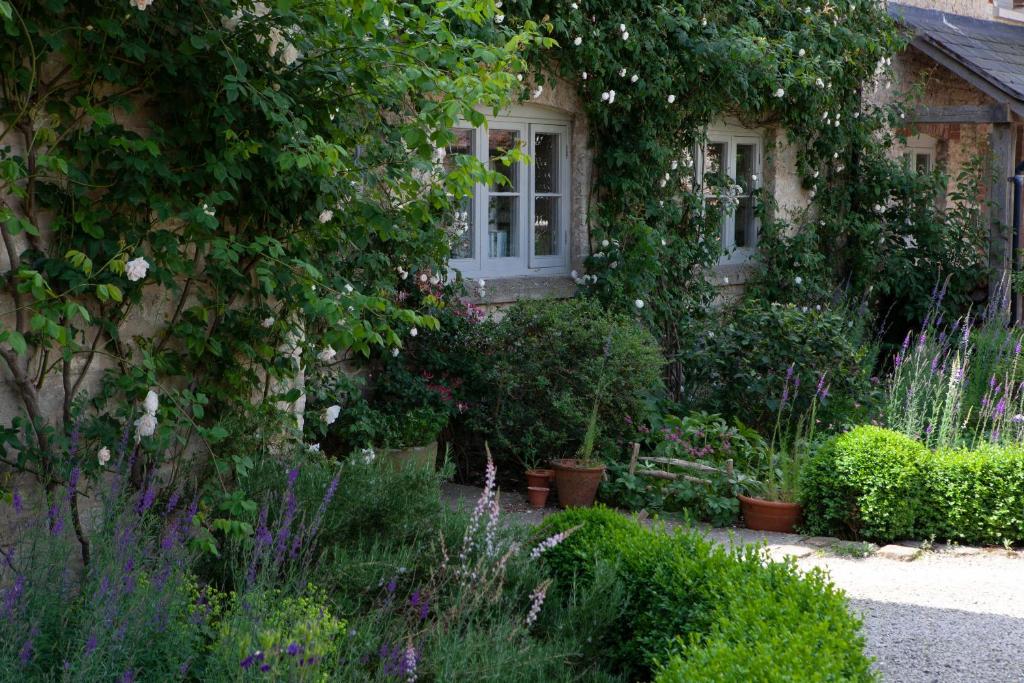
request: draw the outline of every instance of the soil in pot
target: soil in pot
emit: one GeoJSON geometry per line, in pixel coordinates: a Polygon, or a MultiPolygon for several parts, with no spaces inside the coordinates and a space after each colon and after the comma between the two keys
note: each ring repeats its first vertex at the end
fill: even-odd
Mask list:
{"type": "Polygon", "coordinates": [[[528,487],[550,488],[550,484],[553,474],[552,470],[544,468],[539,468],[535,469],[530,469],[525,471],[528,487]]]}
{"type": "Polygon", "coordinates": [[[559,505],[563,507],[584,507],[591,506],[594,502],[599,485],[605,471],[605,465],[582,465],[575,459],[563,459],[552,462],[555,475],[559,505]]]}
{"type": "Polygon", "coordinates": [[[794,533],[801,518],[802,508],[798,503],[791,503],[766,500],[739,495],[740,504],[746,527],[750,529],[786,533],[794,533]]]}
{"type": "Polygon", "coordinates": [[[528,498],[530,505],[534,508],[539,509],[545,507],[550,490],[548,487],[540,487],[530,486],[528,489],[528,498]]]}

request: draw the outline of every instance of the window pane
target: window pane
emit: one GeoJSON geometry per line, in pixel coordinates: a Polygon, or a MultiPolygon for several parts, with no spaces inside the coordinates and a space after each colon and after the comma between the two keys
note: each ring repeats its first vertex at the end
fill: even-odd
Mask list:
{"type": "Polygon", "coordinates": [[[559,211],[560,197],[537,197],[534,203],[534,255],[539,256],[551,256],[558,255],[560,238],[559,211]]]}
{"type": "Polygon", "coordinates": [[[447,153],[444,160],[444,167],[446,171],[452,171],[456,166],[455,160],[452,155],[474,155],[474,131],[470,129],[454,129],[455,139],[447,148],[447,153]]]}
{"type": "Polygon", "coordinates": [[[753,198],[748,196],[739,199],[735,214],[734,231],[734,247],[739,248],[752,247],[754,243],[755,222],[753,198]]]}
{"type": "Polygon", "coordinates": [[[489,245],[488,254],[490,258],[518,257],[518,218],[517,213],[518,196],[490,196],[488,206],[488,231],[489,245]]]}
{"type": "MultiPolygon", "coordinates": [[[[474,201],[472,197],[464,197],[457,203],[448,227],[452,252],[451,257],[456,259],[463,258],[472,258],[474,254],[474,201]]],[[[446,170],[450,171],[454,169],[456,165],[455,155],[474,155],[474,131],[470,129],[455,129],[456,138],[448,148],[444,163],[446,170]]]]}
{"type": "Polygon", "coordinates": [[[539,133],[534,136],[535,191],[539,193],[557,193],[561,191],[558,186],[559,160],[558,152],[559,146],[559,135],[551,133],[539,133]]]}
{"type": "Polygon", "coordinates": [[[723,172],[723,162],[725,158],[725,143],[710,143],[706,150],[704,168],[704,174],[706,180],[710,176],[723,172]]]}
{"type": "Polygon", "coordinates": [[[489,169],[506,178],[507,182],[499,180],[492,185],[492,192],[518,192],[518,162],[507,166],[497,159],[517,147],[519,131],[511,130],[490,130],[488,134],[489,138],[489,169]]]}
{"type": "Polygon", "coordinates": [[[472,258],[474,254],[474,213],[473,209],[474,203],[472,198],[464,198],[456,207],[449,228],[449,233],[451,242],[451,258],[472,258]]]}
{"type": "Polygon", "coordinates": [[[928,173],[931,169],[931,158],[930,154],[924,153],[917,153],[915,159],[915,169],[917,173],[928,173]]]}
{"type": "Polygon", "coordinates": [[[753,189],[754,183],[753,177],[756,172],[756,146],[751,144],[736,144],[736,183],[743,188],[743,192],[748,193],[753,189]]]}

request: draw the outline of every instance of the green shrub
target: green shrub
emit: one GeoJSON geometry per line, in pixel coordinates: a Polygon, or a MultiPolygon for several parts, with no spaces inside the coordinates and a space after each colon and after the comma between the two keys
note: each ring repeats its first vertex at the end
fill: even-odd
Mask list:
{"type": "Polygon", "coordinates": [[[752,546],[731,551],[707,541],[694,532],[650,530],[604,507],[563,511],[546,519],[538,531],[541,536],[576,528],[566,540],[543,555],[545,564],[560,582],[593,580],[593,568],[602,560],[613,561],[627,597],[615,629],[611,629],[601,651],[609,667],[634,679],[647,675],[660,662],[699,655],[703,642],[745,644],[745,626],[766,631],[790,631],[796,651],[806,655],[805,667],[811,667],[818,656],[833,659],[835,670],[844,673],[844,680],[868,680],[867,661],[863,656],[858,620],[847,612],[845,600],[817,571],[803,579],[792,563],[764,565],[760,551],[752,546]],[[676,637],[688,644],[680,653],[676,637]]]}
{"type": "Polygon", "coordinates": [[[996,544],[1007,540],[1017,542],[1024,540],[1024,448],[985,446],[977,450],[946,450],[926,454],[921,462],[924,481],[916,532],[917,537],[973,543],[996,544]]]}
{"type": "Polygon", "coordinates": [[[216,635],[210,647],[205,674],[207,680],[228,681],[269,677],[279,680],[302,681],[327,680],[327,672],[332,669],[338,654],[340,642],[345,636],[345,622],[332,614],[325,595],[311,587],[306,596],[286,597],[275,591],[230,596],[226,603],[227,612],[216,628],[216,635]]]}
{"type": "Polygon", "coordinates": [[[783,392],[787,368],[792,367],[801,387],[789,393],[793,414],[807,414],[821,374],[825,372],[829,395],[818,408],[818,416],[826,428],[846,423],[871,394],[870,374],[876,349],[865,341],[865,322],[842,308],[832,310],[784,305],[751,298],[724,312],[698,341],[689,358],[684,403],[688,408],[708,410],[739,419],[765,433],[770,433],[783,392]]]}
{"type": "Polygon", "coordinates": [[[496,455],[513,456],[527,462],[573,456],[582,439],[595,401],[599,401],[599,435],[596,452],[602,454],[615,453],[625,457],[626,451],[621,442],[631,429],[625,418],[641,414],[646,395],[660,390],[664,361],[655,338],[635,320],[603,310],[596,301],[587,299],[522,301],[511,307],[500,324],[500,353],[490,409],[494,437],[490,440],[496,455]]]}
{"type": "Polygon", "coordinates": [[[868,661],[862,654],[864,643],[851,626],[852,618],[840,605],[843,600],[819,571],[811,571],[795,581],[792,565],[770,564],[765,569],[767,580],[747,582],[742,595],[732,601],[708,634],[690,634],[689,640],[678,639],[679,650],[656,678],[656,683],[759,681],[763,683],[807,683],[874,680],[868,661]]]}
{"type": "Polygon", "coordinates": [[[907,537],[953,540],[971,543],[993,543],[1024,540],[1024,448],[987,445],[977,450],[931,450],[906,436],[876,427],[861,427],[834,439],[811,457],[802,478],[805,529],[808,533],[862,537],[882,542],[907,537]]]}
{"type": "Polygon", "coordinates": [[[910,438],[879,427],[863,426],[836,437],[812,453],[802,468],[800,487],[800,501],[804,508],[804,523],[807,533],[861,537],[883,541],[912,536],[920,500],[922,480],[919,462],[927,449],[910,438]]]}

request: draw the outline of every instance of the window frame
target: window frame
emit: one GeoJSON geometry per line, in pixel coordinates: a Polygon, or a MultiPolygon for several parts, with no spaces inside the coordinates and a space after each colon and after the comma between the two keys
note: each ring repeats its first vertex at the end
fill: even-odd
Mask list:
{"type": "Polygon", "coordinates": [[[923,154],[928,156],[928,167],[925,173],[929,173],[935,169],[937,165],[937,140],[929,135],[919,134],[907,138],[907,142],[903,149],[902,157],[909,170],[917,172],[917,156],[923,154]]]}
{"type": "Polygon", "coordinates": [[[484,125],[474,128],[462,120],[453,128],[471,130],[473,135],[473,148],[477,159],[487,166],[490,152],[489,133],[493,130],[516,130],[520,140],[526,143],[524,150],[531,162],[517,162],[518,199],[516,203],[517,215],[517,256],[503,257],[489,257],[490,236],[488,225],[489,200],[492,194],[508,196],[506,187],[496,192],[483,183],[476,183],[472,196],[473,216],[473,256],[468,258],[450,258],[449,267],[468,277],[492,278],[496,279],[523,276],[548,276],[568,273],[570,264],[571,204],[570,139],[571,127],[569,118],[544,110],[522,107],[515,107],[499,116],[488,116],[484,125]],[[558,251],[556,255],[535,255],[536,179],[535,149],[537,132],[558,134],[557,193],[539,193],[539,196],[559,196],[558,214],[559,223],[558,251]]]}
{"type": "MultiPolygon", "coordinates": [[[[714,144],[721,144],[725,146],[725,156],[724,163],[726,175],[736,183],[737,145],[753,145],[755,154],[750,191],[737,196],[737,199],[749,198],[762,187],[764,156],[764,136],[759,130],[730,125],[714,125],[707,129],[705,142],[700,145],[694,157],[696,161],[696,179],[706,200],[709,196],[704,187],[707,146],[714,144]]],[[[719,259],[719,265],[742,263],[750,260],[757,251],[760,231],[760,221],[755,211],[752,220],[750,245],[745,247],[735,247],[735,225],[738,207],[724,214],[719,237],[722,253],[719,259]]]]}

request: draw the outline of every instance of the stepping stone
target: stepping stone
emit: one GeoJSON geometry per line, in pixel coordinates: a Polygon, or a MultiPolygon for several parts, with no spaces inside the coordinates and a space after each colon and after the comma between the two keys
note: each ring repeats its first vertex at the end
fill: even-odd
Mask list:
{"type": "Polygon", "coordinates": [[[827,548],[839,543],[839,539],[834,537],[814,536],[812,537],[808,537],[802,540],[801,543],[814,548],[827,548]]]}
{"type": "Polygon", "coordinates": [[[809,556],[814,552],[813,548],[795,545],[772,545],[768,547],[768,552],[774,561],[780,561],[788,556],[798,559],[809,556]]]}
{"type": "Polygon", "coordinates": [[[877,556],[893,560],[909,562],[915,560],[921,553],[921,549],[894,544],[891,544],[881,547],[876,553],[877,556]]]}

